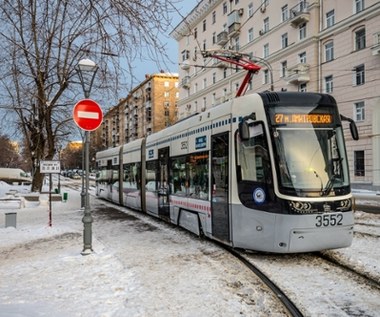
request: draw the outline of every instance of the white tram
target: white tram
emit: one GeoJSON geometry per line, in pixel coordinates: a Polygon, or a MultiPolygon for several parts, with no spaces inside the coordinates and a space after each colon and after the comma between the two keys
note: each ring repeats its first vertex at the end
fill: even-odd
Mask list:
{"type": "Polygon", "coordinates": [[[145,212],[151,215],[180,226],[198,235],[202,234],[236,248],[281,253],[304,252],[351,246],[354,223],[348,165],[341,118],[351,122],[350,127],[354,139],[358,138],[356,128],[351,120],[339,115],[335,100],[327,94],[284,92],[278,93],[266,92],[243,96],[198,114],[143,139],[97,153],[97,165],[99,169],[97,180],[97,195],[121,205],[145,212]]]}

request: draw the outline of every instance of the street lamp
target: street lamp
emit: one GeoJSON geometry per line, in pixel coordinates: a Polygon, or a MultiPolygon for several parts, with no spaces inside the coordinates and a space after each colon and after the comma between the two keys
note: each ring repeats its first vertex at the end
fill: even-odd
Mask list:
{"type": "MultiPolygon", "coordinates": [[[[84,225],[84,229],[83,240],[84,244],[82,254],[83,255],[91,254],[93,250],[92,247],[92,225],[93,219],[91,213],[89,202],[89,196],[88,192],[89,188],[89,146],[90,138],[89,131],[85,131],[85,194],[84,215],[82,221],[84,225]]],[[[89,59],[83,59],[79,61],[76,69],[79,76],[80,80],[84,93],[86,99],[90,98],[90,94],[95,76],[98,69],[96,63],[89,59]]]]}

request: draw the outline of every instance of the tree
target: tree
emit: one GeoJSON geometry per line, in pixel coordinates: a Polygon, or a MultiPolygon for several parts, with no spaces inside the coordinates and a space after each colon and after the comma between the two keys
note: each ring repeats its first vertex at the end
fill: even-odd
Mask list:
{"type": "MultiPolygon", "coordinates": [[[[106,105],[118,99],[118,92],[126,86],[121,84],[127,76],[133,81],[133,60],[143,55],[160,63],[166,59],[165,46],[158,35],[167,33],[171,21],[170,16],[177,0],[70,0],[3,0],[0,5],[0,67],[2,75],[0,82],[1,107],[10,110],[8,116],[16,115],[17,130],[24,138],[32,162],[53,159],[56,152],[56,144],[64,141],[72,130],[72,107],[83,95],[76,71],[77,62],[84,58],[89,58],[97,62],[99,69],[95,84],[99,102],[106,105]]],[[[42,186],[42,178],[37,167],[32,184],[32,191],[40,191],[42,186]]]]}

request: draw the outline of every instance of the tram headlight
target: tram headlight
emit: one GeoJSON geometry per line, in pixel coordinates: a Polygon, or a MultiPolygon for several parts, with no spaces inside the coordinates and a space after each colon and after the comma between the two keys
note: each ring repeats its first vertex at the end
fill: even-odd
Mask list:
{"type": "Polygon", "coordinates": [[[312,211],[312,207],[311,203],[307,202],[295,201],[289,201],[289,206],[291,211],[299,213],[311,213],[312,211]]]}
{"type": "Polygon", "coordinates": [[[336,209],[340,211],[346,211],[351,210],[352,204],[352,200],[350,199],[346,199],[339,201],[339,204],[336,209]]]}

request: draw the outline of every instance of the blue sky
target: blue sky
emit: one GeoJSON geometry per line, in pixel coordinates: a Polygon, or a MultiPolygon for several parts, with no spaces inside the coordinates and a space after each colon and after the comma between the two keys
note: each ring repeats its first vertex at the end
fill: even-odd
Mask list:
{"type": "MultiPolygon", "coordinates": [[[[136,61],[136,71],[134,75],[142,82],[145,78],[145,74],[149,74],[156,73],[160,71],[159,67],[154,62],[150,62],[144,61],[145,62],[136,61]]],[[[168,49],[168,54],[170,58],[175,63],[168,63],[170,69],[163,69],[170,72],[178,73],[178,47],[177,42],[168,35],[167,34],[167,39],[163,39],[167,41],[168,49]]],[[[176,6],[184,18],[201,0],[183,0],[179,3],[176,6]]],[[[172,23],[173,23],[173,29],[181,22],[182,18],[180,15],[174,15],[172,23]]]]}

